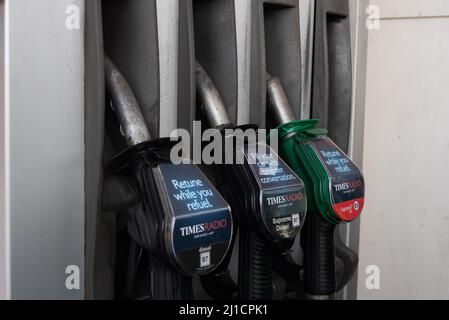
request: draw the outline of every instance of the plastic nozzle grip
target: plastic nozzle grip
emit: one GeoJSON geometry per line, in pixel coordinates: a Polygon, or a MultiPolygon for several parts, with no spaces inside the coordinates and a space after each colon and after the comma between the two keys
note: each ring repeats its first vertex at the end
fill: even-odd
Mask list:
{"type": "Polygon", "coordinates": [[[153,273],[152,279],[153,283],[152,298],[156,300],[190,300],[193,298],[192,277],[183,275],[173,270],[162,262],[156,259],[152,259],[153,273]]]}
{"type": "Polygon", "coordinates": [[[271,247],[268,242],[256,233],[241,229],[239,236],[239,300],[271,300],[273,293],[272,277],[271,256],[271,247]]]}
{"type": "Polygon", "coordinates": [[[334,238],[335,226],[325,221],[320,214],[314,213],[310,213],[307,217],[301,238],[301,242],[304,252],[304,260],[305,286],[307,298],[320,300],[335,299],[336,287],[335,254],[334,238]]]}

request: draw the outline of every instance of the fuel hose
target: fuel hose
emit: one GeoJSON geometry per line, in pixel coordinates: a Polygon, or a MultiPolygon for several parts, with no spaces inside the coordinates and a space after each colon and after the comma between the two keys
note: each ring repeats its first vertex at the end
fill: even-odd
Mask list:
{"type": "MultiPolygon", "coordinates": [[[[309,213],[305,222],[305,226],[301,235],[301,243],[304,253],[304,276],[306,293],[309,298],[316,297],[321,297],[332,298],[335,292],[336,286],[335,261],[334,235],[335,225],[328,223],[322,219],[319,213],[312,213],[309,208],[309,213]]],[[[281,139],[304,129],[304,125],[312,127],[312,123],[295,123],[295,118],[286,94],[279,79],[267,74],[267,89],[268,105],[271,109],[278,124],[286,124],[290,123],[291,125],[280,128],[279,137],[281,139]]]]}
{"type": "Polygon", "coordinates": [[[308,213],[303,231],[301,235],[301,243],[304,253],[304,276],[306,297],[310,299],[334,299],[337,290],[335,260],[336,253],[334,239],[335,229],[338,224],[351,222],[359,216],[362,210],[364,201],[364,183],[363,176],[360,170],[327,136],[327,129],[316,129],[317,120],[309,120],[297,121],[279,79],[267,74],[267,92],[268,106],[278,124],[278,133],[281,155],[284,159],[306,183],[308,202],[308,213]]]}
{"type": "MultiPolygon", "coordinates": [[[[239,299],[250,300],[267,300],[272,299],[272,290],[271,249],[271,243],[255,232],[245,228],[239,228],[239,273],[238,277],[239,295],[239,299]]],[[[196,85],[197,91],[201,99],[203,111],[206,115],[212,128],[220,129],[234,127],[229,118],[223,100],[220,95],[219,91],[203,67],[197,61],[196,66],[196,85]]],[[[234,176],[234,179],[239,179],[239,177],[234,176]]]]}
{"type": "MultiPolygon", "coordinates": [[[[109,57],[105,56],[105,82],[107,91],[111,99],[111,106],[116,114],[120,124],[122,132],[126,140],[128,147],[132,148],[149,142],[151,138],[140,108],[132,90],[123,75],[109,57]]],[[[151,272],[151,298],[161,300],[182,300],[191,299],[193,295],[192,290],[192,277],[187,275],[182,274],[162,262],[158,258],[152,257],[148,272],[151,272]]],[[[142,168],[145,164],[140,161],[135,161],[133,171],[138,182],[140,194],[145,194],[146,190],[156,189],[155,182],[150,179],[144,174],[142,168]]]]}

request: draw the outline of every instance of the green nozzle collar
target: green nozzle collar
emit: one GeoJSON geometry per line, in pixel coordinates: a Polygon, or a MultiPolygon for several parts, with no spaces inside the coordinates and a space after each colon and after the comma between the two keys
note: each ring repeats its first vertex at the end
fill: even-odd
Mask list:
{"type": "MultiPolygon", "coordinates": [[[[329,132],[325,129],[316,129],[315,127],[320,120],[314,119],[310,120],[302,120],[292,121],[288,123],[280,125],[276,128],[279,133],[279,139],[282,139],[287,136],[293,133],[303,133],[312,136],[326,135],[329,132]]],[[[268,142],[270,141],[271,135],[268,138],[268,142]]]]}

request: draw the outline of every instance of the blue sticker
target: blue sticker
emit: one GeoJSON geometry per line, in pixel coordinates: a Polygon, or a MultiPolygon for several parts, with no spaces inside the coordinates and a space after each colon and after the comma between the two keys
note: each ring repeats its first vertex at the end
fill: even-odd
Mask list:
{"type": "Polygon", "coordinates": [[[175,259],[183,270],[189,273],[202,273],[209,272],[217,266],[224,258],[229,248],[232,237],[232,219],[229,205],[196,165],[175,165],[168,163],[162,163],[155,169],[165,189],[173,221],[169,227],[170,241],[175,259]]]}
{"type": "Polygon", "coordinates": [[[299,232],[305,219],[307,204],[307,199],[305,193],[305,187],[303,182],[269,146],[263,143],[255,145],[249,145],[245,150],[245,155],[261,191],[261,200],[262,219],[270,234],[276,239],[293,239],[299,232]]]}

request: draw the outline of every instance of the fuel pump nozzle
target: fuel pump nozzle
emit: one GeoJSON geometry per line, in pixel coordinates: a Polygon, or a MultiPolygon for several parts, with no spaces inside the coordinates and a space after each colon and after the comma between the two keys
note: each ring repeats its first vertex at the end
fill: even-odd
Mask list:
{"type": "Polygon", "coordinates": [[[271,110],[274,116],[276,123],[283,124],[296,120],[295,116],[288,100],[288,98],[283,88],[279,78],[273,77],[267,73],[267,96],[269,100],[268,106],[275,106],[271,110]]]}
{"type": "Polygon", "coordinates": [[[201,98],[203,105],[203,111],[206,115],[209,121],[212,128],[220,129],[234,127],[230,120],[227,113],[226,109],[219,91],[218,90],[212,80],[202,66],[196,61],[196,89],[201,98]]]}
{"type": "Polygon", "coordinates": [[[112,107],[117,115],[119,121],[128,146],[131,147],[151,140],[151,136],[145,123],[143,115],[136,99],[126,80],[111,60],[106,56],[104,57],[105,79],[105,84],[107,89],[110,94],[112,102],[112,107]]]}
{"type": "MultiPolygon", "coordinates": [[[[231,140],[230,145],[236,146],[241,145],[243,150],[233,150],[235,159],[245,159],[240,163],[222,165],[221,168],[225,173],[227,183],[225,187],[233,211],[239,223],[239,263],[238,284],[239,298],[245,300],[261,300],[272,299],[273,291],[272,264],[271,259],[273,247],[277,244],[294,239],[302,226],[306,209],[306,200],[303,183],[295,173],[278,157],[276,153],[263,142],[259,141],[249,142],[236,134],[237,130],[231,130],[232,134],[223,131],[226,147],[231,140]],[[237,156],[240,151],[244,157],[237,156]]],[[[198,62],[196,67],[197,91],[201,99],[203,111],[207,116],[210,124],[217,129],[230,128],[243,130],[258,127],[249,125],[235,128],[229,119],[223,102],[217,89],[209,76],[198,62]]]]}
{"type": "Polygon", "coordinates": [[[268,107],[279,125],[280,153],[284,159],[306,183],[309,213],[301,237],[301,244],[304,254],[305,291],[308,299],[334,299],[337,289],[334,236],[336,226],[341,223],[352,221],[358,217],[362,211],[364,200],[364,183],[363,176],[360,170],[327,136],[327,130],[314,128],[318,120],[296,121],[286,94],[279,79],[267,75],[267,89],[268,107]]]}
{"type": "Polygon", "coordinates": [[[150,257],[149,270],[143,270],[143,279],[136,279],[142,271],[136,265],[136,261],[130,261],[130,278],[132,283],[127,286],[131,289],[136,282],[142,288],[142,281],[146,296],[156,299],[189,299],[193,298],[192,283],[192,276],[210,273],[218,267],[226,255],[231,243],[233,228],[232,218],[229,205],[197,166],[190,164],[173,165],[169,157],[171,147],[178,142],[172,142],[169,138],[150,141],[150,135],[137,101],[127,81],[109,58],[105,56],[105,83],[110,96],[111,106],[118,118],[122,133],[129,147],[108,162],[108,169],[112,174],[126,176],[130,179],[140,195],[141,201],[127,210],[128,232],[135,243],[149,252],[150,257]]]}

